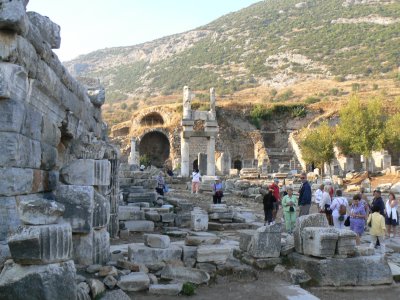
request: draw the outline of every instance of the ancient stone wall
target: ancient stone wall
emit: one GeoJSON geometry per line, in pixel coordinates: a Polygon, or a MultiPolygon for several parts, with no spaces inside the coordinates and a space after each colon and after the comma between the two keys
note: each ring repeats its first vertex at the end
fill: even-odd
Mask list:
{"type": "Polygon", "coordinates": [[[0,1],[0,164],[0,244],[5,247],[7,238],[16,231],[18,225],[31,226],[47,226],[61,222],[60,218],[54,217],[54,210],[49,208],[55,203],[64,209],[58,214],[71,224],[73,239],[73,259],[81,263],[102,263],[106,261],[109,251],[109,239],[108,226],[112,235],[116,235],[117,225],[117,198],[119,191],[117,176],[119,151],[107,142],[107,128],[101,118],[101,107],[105,99],[104,90],[98,82],[83,79],[83,85],[71,76],[51,49],[60,47],[60,28],[48,18],[33,12],[26,13],[27,1],[16,0],[7,2],[0,1]],[[22,210],[22,201],[36,201],[31,210],[22,210]]]}

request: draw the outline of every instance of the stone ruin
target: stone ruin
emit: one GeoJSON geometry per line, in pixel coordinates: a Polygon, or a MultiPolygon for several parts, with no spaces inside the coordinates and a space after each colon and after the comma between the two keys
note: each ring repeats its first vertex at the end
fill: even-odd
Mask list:
{"type": "Polygon", "coordinates": [[[116,236],[118,231],[118,168],[119,150],[107,142],[107,126],[102,122],[101,107],[105,99],[104,88],[96,81],[85,80],[82,84],[71,76],[52,50],[60,47],[60,27],[49,19],[34,12],[26,12],[27,0],[16,0],[0,2],[0,141],[1,154],[0,159],[0,264],[2,270],[0,277],[0,299],[76,299],[81,294],[76,282],[76,264],[105,264],[109,259],[110,236],[116,236]]]}

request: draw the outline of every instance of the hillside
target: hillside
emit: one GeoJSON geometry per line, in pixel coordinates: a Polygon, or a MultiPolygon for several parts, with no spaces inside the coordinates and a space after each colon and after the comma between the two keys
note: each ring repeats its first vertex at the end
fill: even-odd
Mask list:
{"type": "Polygon", "coordinates": [[[127,98],[144,97],[179,93],[184,85],[189,85],[195,90],[205,90],[212,86],[216,87],[218,95],[231,94],[244,89],[262,86],[278,89],[284,88],[298,82],[320,79],[335,79],[335,81],[392,78],[399,78],[400,53],[398,47],[400,40],[400,0],[331,0],[327,1],[311,0],[304,2],[292,0],[266,0],[236,12],[224,16],[211,23],[191,31],[166,37],[139,45],[99,50],[65,63],[74,75],[99,77],[107,88],[107,102],[113,102],[127,98]]]}

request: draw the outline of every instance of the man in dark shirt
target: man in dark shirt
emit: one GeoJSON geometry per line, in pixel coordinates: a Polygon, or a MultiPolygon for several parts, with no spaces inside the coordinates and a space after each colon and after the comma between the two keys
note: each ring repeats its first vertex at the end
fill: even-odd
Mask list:
{"type": "Polygon", "coordinates": [[[308,215],[310,210],[312,194],[311,190],[311,186],[307,180],[307,176],[305,172],[301,173],[301,177],[302,184],[299,193],[299,198],[298,202],[300,210],[299,215],[299,217],[304,215],[308,215]]]}
{"type": "Polygon", "coordinates": [[[383,216],[385,216],[384,209],[385,211],[385,205],[383,200],[381,196],[381,191],[379,190],[375,190],[373,193],[374,198],[373,198],[371,206],[371,210],[373,206],[374,207],[378,207],[379,209],[379,213],[383,216]]]}

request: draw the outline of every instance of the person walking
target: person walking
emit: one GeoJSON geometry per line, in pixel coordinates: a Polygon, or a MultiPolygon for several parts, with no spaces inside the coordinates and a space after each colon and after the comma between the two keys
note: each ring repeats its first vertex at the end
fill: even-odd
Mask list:
{"type": "Polygon", "coordinates": [[[318,209],[319,207],[319,205],[322,199],[322,197],[324,190],[324,184],[321,184],[317,190],[315,192],[315,203],[317,206],[318,209]]]}
{"type": "Polygon", "coordinates": [[[165,182],[164,178],[163,174],[164,175],[162,171],[160,171],[158,176],[156,177],[157,183],[156,192],[162,196],[164,195],[165,182]]]}
{"type": "Polygon", "coordinates": [[[276,216],[278,212],[279,208],[280,200],[280,192],[279,185],[279,180],[278,178],[274,178],[274,182],[269,187],[273,189],[273,194],[276,200],[276,202],[274,202],[273,219],[274,222],[276,220],[276,216]]]}
{"type": "Polygon", "coordinates": [[[311,190],[311,186],[307,180],[307,176],[305,172],[302,172],[300,178],[302,182],[302,184],[299,191],[299,198],[298,202],[300,210],[299,212],[299,216],[308,215],[310,210],[312,194],[311,190]]]}
{"type": "Polygon", "coordinates": [[[332,217],[333,223],[335,228],[339,229],[343,229],[345,228],[344,223],[347,217],[347,210],[349,205],[347,200],[346,198],[342,196],[342,191],[337,189],[336,194],[336,198],[335,196],[330,207],[332,212],[332,217]]]}
{"type": "Polygon", "coordinates": [[[192,189],[191,193],[193,194],[193,193],[197,194],[199,193],[199,189],[201,180],[201,175],[198,169],[194,169],[194,171],[192,173],[192,189]]]}
{"type": "Polygon", "coordinates": [[[383,253],[385,253],[385,249],[384,238],[386,229],[385,224],[385,218],[380,214],[378,206],[374,206],[372,209],[372,213],[368,216],[367,224],[370,224],[370,230],[369,232],[371,236],[371,243],[369,247],[374,248],[379,237],[382,254],[383,253]]]}
{"type": "Polygon", "coordinates": [[[389,238],[395,238],[396,232],[396,228],[398,224],[398,215],[397,211],[398,205],[398,199],[397,201],[393,192],[389,193],[389,198],[386,203],[385,208],[385,222],[387,226],[387,234],[389,238]]]}
{"type": "Polygon", "coordinates": [[[320,210],[320,213],[325,213],[329,225],[331,226],[333,225],[332,216],[332,212],[330,207],[331,205],[331,197],[329,193],[330,189],[330,186],[326,186],[325,185],[324,190],[322,197],[322,201],[321,199],[319,206],[320,210]]]}
{"type": "Polygon", "coordinates": [[[360,246],[360,238],[364,232],[365,226],[365,220],[366,214],[364,206],[360,203],[360,195],[356,193],[353,198],[352,204],[350,210],[350,229],[356,233],[357,234],[356,239],[356,244],[360,246]]]}
{"type": "Polygon", "coordinates": [[[293,188],[289,187],[288,189],[287,187],[287,195],[284,196],[282,200],[282,204],[285,222],[285,225],[287,233],[292,234],[294,228],[296,223],[296,210],[298,198],[293,194],[293,188]]]}
{"type": "Polygon", "coordinates": [[[221,204],[221,202],[223,195],[223,185],[221,181],[218,177],[216,177],[215,182],[212,187],[213,191],[213,203],[216,204],[221,204]]]}
{"type": "Polygon", "coordinates": [[[263,201],[263,205],[265,218],[265,222],[264,225],[272,225],[276,223],[273,220],[273,216],[274,204],[277,201],[273,194],[273,188],[271,187],[270,186],[268,190],[265,194],[264,192],[263,201]]]}

